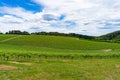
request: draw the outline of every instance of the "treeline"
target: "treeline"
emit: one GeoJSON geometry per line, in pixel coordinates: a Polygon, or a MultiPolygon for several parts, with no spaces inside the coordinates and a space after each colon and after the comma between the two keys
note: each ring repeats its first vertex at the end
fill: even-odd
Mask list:
{"type": "Polygon", "coordinates": [[[35,32],[30,34],[37,35],[47,35],[60,36],[66,36],[73,37],[86,39],[90,39],[90,40],[95,38],[92,36],[83,35],[74,33],[68,33],[68,34],[56,32],[35,32]]]}
{"type": "MultiPolygon", "coordinates": [[[[14,30],[12,30],[5,33],[6,34],[11,34],[24,35],[45,35],[58,36],[66,36],[80,38],[87,39],[91,40],[95,38],[96,37],[84,35],[74,33],[70,33],[66,34],[66,33],[52,32],[36,32],[30,33],[26,31],[14,30]]],[[[2,34],[2,33],[1,32],[1,34],[2,34]]]]}
{"type": "Polygon", "coordinates": [[[12,34],[25,35],[30,35],[30,33],[26,31],[14,30],[4,33],[7,34],[12,34]]]}

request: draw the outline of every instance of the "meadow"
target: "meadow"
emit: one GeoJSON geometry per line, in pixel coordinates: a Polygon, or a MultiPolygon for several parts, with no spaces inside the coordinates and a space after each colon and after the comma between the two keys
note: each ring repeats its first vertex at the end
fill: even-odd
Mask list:
{"type": "Polygon", "coordinates": [[[0,80],[120,80],[119,75],[120,77],[120,44],[116,43],[98,42],[75,38],[71,37],[57,36],[52,36],[32,35],[0,35],[0,80]]]}

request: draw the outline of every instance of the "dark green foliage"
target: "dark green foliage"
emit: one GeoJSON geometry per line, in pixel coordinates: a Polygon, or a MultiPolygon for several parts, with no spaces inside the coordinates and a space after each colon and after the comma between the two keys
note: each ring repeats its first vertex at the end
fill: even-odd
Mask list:
{"type": "Polygon", "coordinates": [[[13,30],[5,33],[7,34],[11,34],[24,35],[29,35],[30,33],[26,31],[23,31],[23,32],[19,30],[13,30]]]}
{"type": "MultiPolygon", "coordinates": [[[[44,35],[57,36],[66,36],[73,37],[87,39],[92,40],[96,37],[84,35],[72,33],[65,34],[67,33],[52,32],[33,32],[35,33],[31,33],[31,35],[44,35]]],[[[23,32],[19,30],[13,30],[5,33],[7,34],[11,34],[24,35],[30,35],[30,33],[26,31],[23,31],[23,32]]]]}
{"type": "Polygon", "coordinates": [[[3,34],[1,31],[0,34],[3,34]]]}
{"type": "Polygon", "coordinates": [[[91,40],[95,38],[93,36],[81,35],[82,34],[69,33],[68,34],[56,32],[34,32],[36,33],[32,33],[30,34],[39,35],[46,35],[59,36],[66,36],[79,38],[87,39],[91,40]]]}

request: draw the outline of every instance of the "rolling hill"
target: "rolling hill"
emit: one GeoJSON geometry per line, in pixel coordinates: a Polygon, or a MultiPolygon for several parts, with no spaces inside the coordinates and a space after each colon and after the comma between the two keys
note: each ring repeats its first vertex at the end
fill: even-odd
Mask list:
{"type": "Polygon", "coordinates": [[[120,31],[114,31],[116,32],[108,33],[108,34],[97,37],[96,36],[96,40],[108,42],[120,43],[120,31]]]}
{"type": "Polygon", "coordinates": [[[6,39],[0,40],[4,42],[1,42],[1,45],[5,44],[4,45],[18,46],[23,47],[21,46],[26,47],[40,48],[44,47],[45,48],[60,49],[76,50],[95,50],[106,49],[110,48],[111,49],[119,49],[120,47],[120,45],[118,44],[113,43],[97,42],[88,40],[75,38],[71,37],[55,36],[51,36],[35,35],[17,35],[11,36],[7,35],[6,38],[6,39]],[[8,36],[8,40],[6,42],[6,40],[8,36]],[[12,37],[14,38],[11,38],[12,37]]]}
{"type": "Polygon", "coordinates": [[[119,79],[120,73],[119,75],[120,69],[120,59],[119,61],[120,55],[120,44],[116,43],[97,42],[97,41],[92,40],[88,40],[81,38],[67,37],[63,36],[59,36],[31,35],[0,35],[0,79],[3,80],[18,80],[16,79],[23,80],[57,80],[102,80],[106,79],[110,80],[112,76],[112,79],[119,79]]]}
{"type": "MultiPolygon", "coordinates": [[[[7,38],[0,41],[0,53],[2,57],[6,55],[7,56],[13,57],[13,55],[16,56],[28,56],[28,55],[32,57],[37,56],[55,57],[59,56],[60,57],[66,56],[74,58],[86,57],[102,57],[100,56],[107,57],[119,57],[120,55],[119,53],[120,49],[120,45],[116,43],[115,43],[97,42],[83,39],[71,37],[57,36],[53,36],[35,35],[12,35],[13,36],[12,39],[10,34],[5,36],[10,36],[10,37],[7,38]]],[[[9,59],[11,59],[10,57],[9,59]]]]}

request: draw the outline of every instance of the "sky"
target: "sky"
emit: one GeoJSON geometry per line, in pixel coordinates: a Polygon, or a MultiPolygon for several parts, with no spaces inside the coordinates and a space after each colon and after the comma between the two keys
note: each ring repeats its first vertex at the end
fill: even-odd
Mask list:
{"type": "Polygon", "coordinates": [[[0,0],[0,31],[2,32],[6,32],[10,30],[18,30],[32,32],[39,32],[43,31],[50,32],[72,33],[74,33],[87,35],[98,36],[102,35],[115,31],[120,30],[120,0],[0,0]]]}

